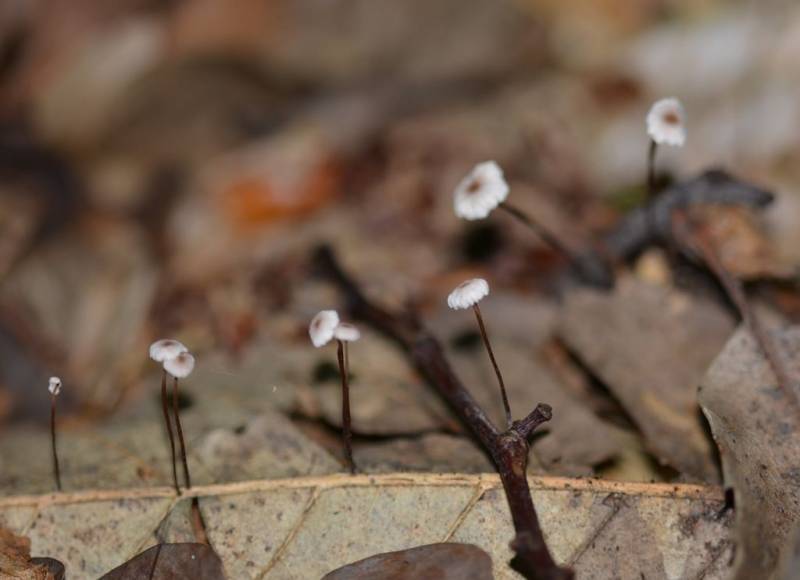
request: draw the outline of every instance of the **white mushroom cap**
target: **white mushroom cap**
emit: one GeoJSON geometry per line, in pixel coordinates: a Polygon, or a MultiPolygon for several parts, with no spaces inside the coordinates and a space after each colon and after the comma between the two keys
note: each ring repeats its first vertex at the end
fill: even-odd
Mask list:
{"type": "Polygon", "coordinates": [[[165,361],[176,357],[182,353],[188,352],[188,348],[180,342],[174,339],[161,339],[152,343],[149,348],[149,355],[154,361],[163,363],[165,361]]]}
{"type": "Polygon", "coordinates": [[[647,133],[655,143],[673,146],[683,146],[686,140],[685,111],[680,101],[676,98],[664,98],[653,104],[646,118],[647,133]]]}
{"type": "Polygon", "coordinates": [[[322,310],[312,320],[309,326],[309,335],[314,346],[318,348],[323,346],[333,339],[335,330],[340,322],[338,314],[335,310],[322,310]]]}
{"type": "Polygon", "coordinates": [[[60,378],[56,376],[49,377],[48,389],[51,394],[56,396],[60,394],[61,389],[62,385],[62,382],[60,378]]]}
{"type": "Polygon", "coordinates": [[[361,333],[355,325],[342,322],[334,329],[334,337],[338,340],[348,342],[353,342],[360,339],[361,333]]]}
{"type": "Polygon", "coordinates": [[[164,369],[171,375],[176,378],[185,378],[193,371],[195,364],[195,358],[188,352],[183,352],[172,358],[165,360],[163,364],[164,369]]]}
{"type": "Polygon", "coordinates": [[[473,306],[489,294],[489,286],[486,280],[480,278],[476,278],[464,282],[454,289],[449,295],[447,301],[449,307],[455,310],[469,308],[473,306]]]}
{"type": "Polygon", "coordinates": [[[495,161],[488,161],[476,165],[470,173],[459,183],[454,192],[454,210],[458,217],[469,220],[485,219],[497,206],[507,198],[509,191],[509,187],[503,176],[503,171],[495,161]]]}

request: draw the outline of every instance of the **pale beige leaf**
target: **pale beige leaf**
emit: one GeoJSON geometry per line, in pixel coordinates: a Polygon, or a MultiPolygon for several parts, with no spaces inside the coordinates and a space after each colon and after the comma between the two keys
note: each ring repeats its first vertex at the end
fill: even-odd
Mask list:
{"type": "MultiPolygon", "coordinates": [[[[508,566],[513,529],[504,493],[497,475],[436,475],[430,474],[356,475],[339,474],[278,480],[264,480],[195,487],[184,495],[198,498],[212,548],[221,556],[228,578],[280,580],[318,578],[335,569],[373,555],[438,542],[472,543],[491,555],[494,575],[498,580],[520,578],[508,566]]],[[[614,483],[609,481],[544,477],[530,480],[546,538],[557,560],[574,565],[579,578],[609,578],[608,569],[621,578],[663,578],[671,580],[727,578],[730,549],[730,518],[718,515],[724,503],[719,488],[684,485],[614,483]]],[[[134,490],[90,491],[53,495],[0,498],[0,516],[14,532],[28,534],[35,553],[45,553],[66,563],[70,579],[93,579],[156,543],[154,532],[161,527],[161,541],[175,541],[185,534],[185,526],[164,526],[172,516],[167,512],[181,507],[168,487],[134,490]]]]}

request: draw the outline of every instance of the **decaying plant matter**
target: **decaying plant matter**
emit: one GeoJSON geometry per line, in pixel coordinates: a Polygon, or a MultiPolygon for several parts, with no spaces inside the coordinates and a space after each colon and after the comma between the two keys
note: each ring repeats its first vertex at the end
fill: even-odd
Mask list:
{"type": "Polygon", "coordinates": [[[492,459],[501,478],[511,512],[516,535],[510,545],[516,554],[510,565],[527,578],[537,580],[561,580],[573,578],[573,571],[558,566],[551,556],[542,533],[527,481],[527,469],[530,437],[537,427],[552,418],[552,410],[547,404],[540,404],[523,419],[514,422],[508,430],[501,431],[494,425],[451,369],[440,344],[425,328],[413,311],[391,312],[370,301],[351,277],[342,270],[332,250],[327,245],[316,250],[315,261],[321,271],[337,285],[343,294],[348,312],[354,317],[364,321],[399,344],[425,379],[450,406],[460,419],[469,429],[492,459]]]}
{"type": "Polygon", "coordinates": [[[794,405],[800,411],[800,404],[794,391],[789,373],[777,352],[776,347],[765,330],[757,314],[748,300],[741,282],[725,268],[715,250],[708,241],[704,223],[698,223],[686,211],[676,211],[673,217],[673,237],[683,252],[691,258],[699,259],[710,272],[714,275],[752,334],[773,371],[779,386],[794,405]]]}

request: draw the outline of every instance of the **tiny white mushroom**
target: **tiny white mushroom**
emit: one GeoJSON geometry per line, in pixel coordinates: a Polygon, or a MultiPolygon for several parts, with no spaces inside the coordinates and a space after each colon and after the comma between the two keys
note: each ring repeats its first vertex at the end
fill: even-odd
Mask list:
{"type": "Polygon", "coordinates": [[[454,192],[454,209],[457,216],[464,219],[471,220],[484,219],[501,203],[508,197],[509,187],[504,178],[502,169],[494,160],[477,164],[470,173],[459,183],[454,192]]]}
{"type": "Polygon", "coordinates": [[[355,325],[342,322],[334,329],[334,338],[341,341],[350,342],[356,341],[360,339],[361,333],[355,325]]]}
{"type": "Polygon", "coordinates": [[[456,310],[469,308],[475,305],[489,294],[489,286],[486,280],[479,278],[475,278],[462,283],[453,290],[449,295],[447,299],[448,306],[452,309],[456,310]]]}
{"type": "Polygon", "coordinates": [[[195,365],[195,358],[188,352],[183,352],[174,357],[166,360],[165,360],[163,364],[164,369],[172,376],[179,379],[187,377],[192,372],[195,365]]]}
{"type": "Polygon", "coordinates": [[[322,310],[312,320],[309,326],[309,335],[314,346],[319,348],[331,341],[334,337],[335,330],[340,322],[338,314],[335,310],[322,310]]]}
{"type": "Polygon", "coordinates": [[[62,382],[60,378],[55,376],[49,378],[48,390],[51,394],[55,396],[59,395],[62,387],[62,382]]]}
{"type": "Polygon", "coordinates": [[[183,353],[188,352],[188,348],[179,341],[172,339],[161,339],[152,343],[149,348],[149,355],[155,362],[164,362],[170,359],[172,359],[183,353]]]}
{"type": "Polygon", "coordinates": [[[686,139],[685,112],[680,100],[671,97],[662,99],[654,103],[648,113],[646,119],[647,132],[652,141],[660,145],[683,146],[686,139]]]}
{"type": "Polygon", "coordinates": [[[476,318],[483,341],[492,364],[498,381],[508,427],[512,426],[512,416],[503,378],[492,348],[478,303],[489,294],[489,286],[486,280],[479,278],[475,278],[462,283],[449,294],[447,301],[449,307],[455,310],[472,308],[476,318]]]}

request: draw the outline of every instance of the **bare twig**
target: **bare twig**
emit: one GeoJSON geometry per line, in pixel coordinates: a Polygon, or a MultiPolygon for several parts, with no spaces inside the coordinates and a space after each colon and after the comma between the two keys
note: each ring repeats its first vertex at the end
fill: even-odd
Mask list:
{"type": "Polygon", "coordinates": [[[528,439],[540,424],[549,421],[552,417],[552,409],[550,405],[544,404],[539,404],[531,413],[521,420],[514,422],[512,429],[518,433],[522,438],[528,439]]]}
{"type": "Polygon", "coordinates": [[[673,237],[683,252],[690,258],[698,256],[719,282],[726,294],[738,311],[740,316],[752,333],[774,373],[779,386],[794,404],[796,409],[800,410],[800,402],[795,394],[789,374],[772,341],[769,337],[747,297],[741,281],[730,273],[724,266],[700,226],[692,222],[686,211],[678,210],[673,214],[673,237]]]}
{"type": "Polygon", "coordinates": [[[323,271],[342,291],[348,310],[353,317],[363,320],[399,344],[405,351],[419,372],[447,403],[470,430],[492,459],[500,476],[511,512],[516,535],[511,545],[516,554],[510,565],[527,578],[537,580],[564,580],[573,578],[573,571],[557,566],[546,545],[532,500],[527,478],[527,466],[529,447],[528,437],[535,426],[550,416],[550,408],[541,404],[534,412],[507,431],[500,432],[473,398],[452,370],[438,341],[424,329],[417,317],[410,312],[394,313],[377,306],[365,297],[355,282],[342,270],[330,248],[322,246],[316,253],[316,262],[323,271]]]}

